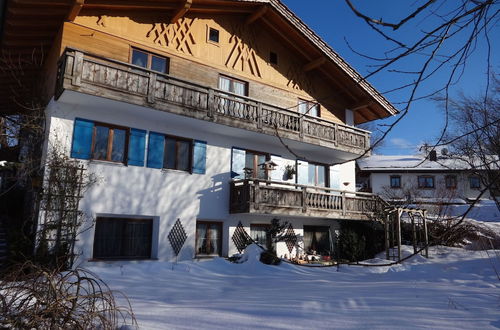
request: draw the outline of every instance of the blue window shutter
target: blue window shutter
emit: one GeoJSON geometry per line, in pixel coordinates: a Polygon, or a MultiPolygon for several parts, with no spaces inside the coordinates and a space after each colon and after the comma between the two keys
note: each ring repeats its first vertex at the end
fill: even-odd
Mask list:
{"type": "Polygon", "coordinates": [[[73,138],[72,142],[71,157],[81,159],[90,159],[91,157],[92,140],[93,130],[94,125],[93,121],[77,118],[76,117],[74,124],[73,138]]]}
{"type": "Polygon", "coordinates": [[[129,142],[128,159],[128,165],[140,166],[144,166],[145,143],[146,137],[146,131],[132,128],[130,130],[129,142]]]}
{"type": "Polygon", "coordinates": [[[297,167],[296,165],[297,171],[297,182],[298,184],[307,185],[309,181],[309,166],[308,162],[300,160],[297,160],[297,167]]]}
{"type": "Polygon", "coordinates": [[[165,139],[164,135],[160,133],[150,132],[149,135],[148,151],[147,160],[147,167],[154,168],[163,168],[164,147],[165,139]]]}
{"type": "Polygon", "coordinates": [[[206,170],[206,153],[207,143],[208,142],[195,140],[194,142],[193,151],[193,163],[192,172],[196,174],[205,174],[206,170]]]}
{"type": "Polygon", "coordinates": [[[245,178],[245,174],[243,169],[245,168],[245,158],[246,154],[245,150],[233,147],[232,150],[231,176],[231,178],[238,179],[243,179],[245,178]]]}

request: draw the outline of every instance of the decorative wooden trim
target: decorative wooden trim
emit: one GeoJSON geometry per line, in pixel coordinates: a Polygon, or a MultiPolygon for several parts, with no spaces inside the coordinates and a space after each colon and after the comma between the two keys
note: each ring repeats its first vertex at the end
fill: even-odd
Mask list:
{"type": "Polygon", "coordinates": [[[73,4],[67,17],[67,20],[71,22],[73,22],[80,12],[83,7],[85,0],[74,0],[73,4]]]}

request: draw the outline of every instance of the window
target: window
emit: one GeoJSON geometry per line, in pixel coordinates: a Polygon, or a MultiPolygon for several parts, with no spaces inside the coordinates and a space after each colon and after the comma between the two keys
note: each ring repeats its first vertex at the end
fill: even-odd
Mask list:
{"type": "Polygon", "coordinates": [[[325,255],[330,255],[331,250],[330,246],[330,242],[329,227],[325,226],[304,226],[304,234],[303,238],[304,242],[304,251],[307,253],[325,255]]]}
{"type": "Polygon", "coordinates": [[[393,188],[401,188],[401,176],[390,176],[390,187],[393,188]]]}
{"type": "Polygon", "coordinates": [[[250,235],[253,240],[262,246],[267,248],[272,245],[271,244],[271,237],[268,232],[269,227],[271,226],[268,224],[252,224],[250,227],[250,235]]]}
{"type": "Polygon", "coordinates": [[[434,182],[434,177],[432,176],[418,176],[418,187],[421,188],[426,188],[428,189],[433,188],[435,187],[434,182]]]}
{"type": "Polygon", "coordinates": [[[197,221],[196,226],[196,256],[221,256],[222,234],[222,222],[217,222],[197,221]]]}
{"type": "Polygon", "coordinates": [[[470,189],[480,189],[481,187],[480,178],[476,176],[470,176],[469,179],[470,189]]]}
{"type": "Polygon", "coordinates": [[[192,161],[191,160],[192,140],[177,137],[169,136],[165,136],[165,148],[164,155],[163,168],[169,169],[173,169],[190,172],[192,167],[191,165],[192,161]]]}
{"type": "Polygon", "coordinates": [[[219,30],[218,30],[214,28],[209,28],[208,35],[208,40],[215,43],[219,43],[219,30]]]}
{"type": "Polygon", "coordinates": [[[319,117],[320,115],[320,107],[318,103],[313,101],[308,101],[301,99],[299,99],[298,103],[298,107],[299,113],[304,114],[311,116],[319,117]]]}
{"type": "Polygon", "coordinates": [[[248,173],[247,177],[261,179],[266,180],[268,176],[265,169],[262,169],[261,164],[270,159],[268,154],[252,151],[245,150],[245,166],[244,170],[248,173]]]}
{"type": "Polygon", "coordinates": [[[131,63],[138,66],[155,71],[168,74],[169,72],[169,58],[161,56],[156,55],[145,51],[132,48],[131,63]]]}
{"type": "Polygon", "coordinates": [[[219,75],[219,89],[228,92],[243,96],[247,96],[248,95],[247,88],[247,83],[243,81],[221,75],[220,77],[219,75]]]}
{"type": "Polygon", "coordinates": [[[127,141],[128,141],[128,128],[99,123],[95,123],[93,132],[92,155],[92,159],[116,162],[125,162],[127,141]]]}
{"type": "Polygon", "coordinates": [[[71,151],[71,157],[79,159],[96,159],[109,161],[126,163],[127,165],[144,166],[146,131],[133,128],[129,128],[95,122],[90,120],[75,118],[73,136],[71,151]]]}
{"type": "Polygon", "coordinates": [[[308,184],[311,185],[319,187],[328,187],[328,179],[327,171],[328,167],[324,165],[320,164],[309,163],[308,166],[308,184]]]}
{"type": "Polygon", "coordinates": [[[273,52],[270,52],[269,58],[269,62],[272,64],[273,64],[277,65],[278,63],[278,57],[277,53],[273,52]]]}
{"type": "Polygon", "coordinates": [[[161,133],[153,132],[149,132],[149,136],[147,160],[147,167],[152,168],[157,168],[174,169],[197,174],[205,174],[206,170],[206,156],[207,142],[166,135],[161,133]]]}
{"type": "Polygon", "coordinates": [[[445,176],[445,185],[447,189],[455,189],[457,186],[457,177],[454,175],[449,175],[445,176]]]}
{"type": "Polygon", "coordinates": [[[151,258],[152,236],[152,227],[153,223],[152,219],[117,218],[103,217],[98,217],[96,220],[94,242],[93,253],[93,257],[97,259],[144,259],[151,258]]]}

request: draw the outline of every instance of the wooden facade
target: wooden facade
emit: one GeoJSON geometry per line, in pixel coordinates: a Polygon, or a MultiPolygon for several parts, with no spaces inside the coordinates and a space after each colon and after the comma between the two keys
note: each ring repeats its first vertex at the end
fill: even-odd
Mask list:
{"type": "MultiPolygon", "coordinates": [[[[179,0],[163,1],[153,0],[149,1],[73,0],[10,0],[7,6],[5,28],[1,49],[3,56],[28,56],[30,47],[36,49],[40,44],[39,40],[47,40],[41,50],[47,99],[50,99],[54,80],[45,77],[53,75],[57,59],[67,47],[78,48],[110,59],[130,62],[130,49],[134,47],[169,57],[171,61],[170,71],[173,76],[198,82],[211,87],[217,87],[218,74],[224,74],[248,82],[249,87],[248,96],[273,105],[296,110],[299,99],[321,103],[320,117],[338,123],[345,123],[345,109],[355,109],[354,121],[358,123],[388,116],[397,112],[389,103],[283,5],[276,0],[240,1],[179,0]],[[218,31],[218,42],[209,41],[210,28],[218,31]],[[37,15],[44,20],[37,20],[37,15]]],[[[8,93],[8,83],[5,79],[6,85],[0,88],[0,92],[8,93]]]]}

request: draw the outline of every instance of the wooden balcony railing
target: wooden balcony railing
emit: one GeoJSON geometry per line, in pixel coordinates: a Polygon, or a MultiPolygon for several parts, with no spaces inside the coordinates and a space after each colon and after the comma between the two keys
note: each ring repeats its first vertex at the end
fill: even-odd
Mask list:
{"type": "Polygon", "coordinates": [[[254,179],[245,179],[243,180],[235,180],[230,183],[230,213],[249,213],[287,215],[318,217],[339,219],[368,220],[380,215],[387,205],[381,198],[376,195],[369,193],[349,192],[326,188],[254,179]]]}
{"type": "Polygon", "coordinates": [[[72,90],[153,108],[160,110],[257,132],[310,143],[336,149],[355,154],[363,154],[369,147],[370,135],[367,131],[310,116],[264,103],[254,99],[230,93],[149,70],[131,64],[93,55],[72,49],[67,49],[59,62],[58,73],[57,97],[66,89],[72,90]]]}

